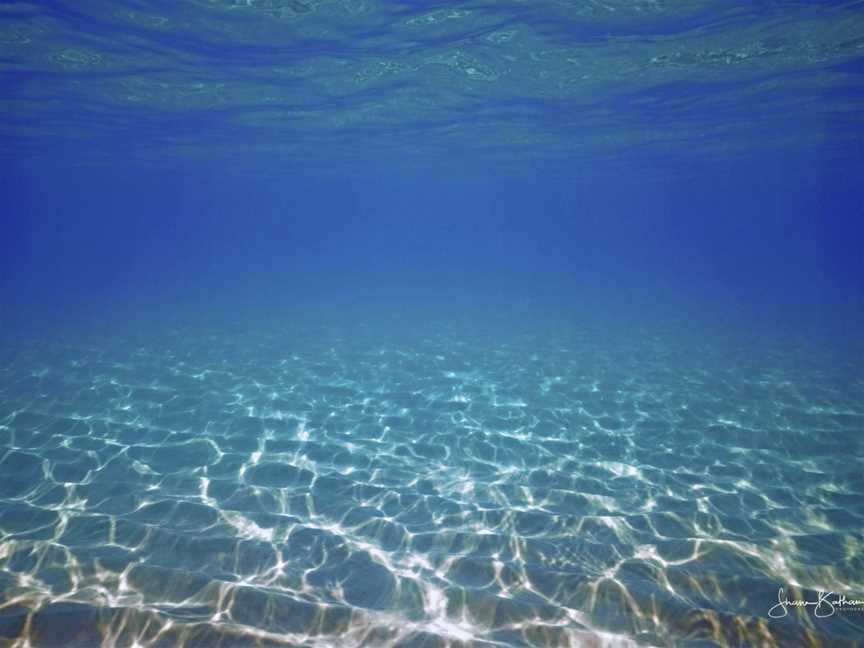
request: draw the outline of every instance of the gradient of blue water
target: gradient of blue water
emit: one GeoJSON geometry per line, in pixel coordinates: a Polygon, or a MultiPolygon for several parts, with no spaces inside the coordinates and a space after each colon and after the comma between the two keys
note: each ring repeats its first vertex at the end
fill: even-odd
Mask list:
{"type": "MultiPolygon", "coordinates": [[[[311,160],[245,153],[242,144],[280,140],[265,127],[244,131],[232,119],[259,110],[257,103],[222,110],[129,108],[114,122],[116,106],[76,92],[127,74],[145,79],[156,70],[7,69],[0,77],[8,112],[0,145],[0,646],[498,646],[861,645],[864,611],[848,608],[821,619],[807,608],[772,617],[780,587],[794,600],[813,600],[822,591],[864,599],[864,406],[864,160],[858,115],[861,66],[852,40],[822,67],[740,79],[676,82],[597,97],[592,106],[639,132],[669,121],[683,134],[667,146],[627,146],[569,158],[514,146],[484,154],[488,133],[469,129],[445,146],[409,113],[386,133],[350,124],[328,138],[297,130],[311,160]],[[705,155],[704,125],[732,127],[729,154],[705,155]],[[24,111],[20,92],[39,87],[48,112],[24,111]],[[771,104],[729,100],[764,82],[771,104]],[[213,155],[165,154],[182,143],[213,155]],[[430,156],[408,150],[419,132],[430,156]]],[[[231,74],[276,59],[352,58],[356,42],[386,41],[391,19],[423,15],[426,9],[399,2],[360,26],[347,21],[336,39],[220,46],[212,33],[133,28],[115,16],[100,19],[60,1],[4,9],[8,21],[42,16],[120,48],[138,40],[207,62],[187,74],[231,74]]],[[[743,29],[782,5],[769,3],[624,24],[567,23],[520,3],[496,8],[555,43],[602,43],[611,38],[665,39],[709,23],[719,31],[743,29]]],[[[539,141],[572,136],[574,104],[561,98],[499,99],[469,88],[470,105],[441,119],[468,126],[483,109],[500,109],[518,129],[531,114],[539,141]]],[[[368,56],[396,55],[463,41],[459,31],[369,46],[368,56]]],[[[394,90],[392,83],[328,102],[312,82],[301,96],[324,115],[394,90]]],[[[22,37],[13,29],[2,43],[18,46],[22,37]]],[[[179,21],[186,8],[161,9],[179,21]]]]}

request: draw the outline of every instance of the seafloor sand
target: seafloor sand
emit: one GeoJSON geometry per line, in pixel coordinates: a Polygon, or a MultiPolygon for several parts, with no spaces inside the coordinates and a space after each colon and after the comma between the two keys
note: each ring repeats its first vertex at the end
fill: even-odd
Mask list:
{"type": "Polygon", "coordinates": [[[674,339],[646,338],[624,342],[576,334],[501,339],[443,334],[398,340],[212,330],[82,346],[54,344],[15,345],[0,354],[0,646],[347,646],[808,645],[856,645],[864,636],[864,611],[844,609],[818,619],[811,607],[769,620],[781,585],[791,598],[815,600],[819,589],[864,599],[864,377],[854,358],[791,347],[675,346],[674,339]]]}

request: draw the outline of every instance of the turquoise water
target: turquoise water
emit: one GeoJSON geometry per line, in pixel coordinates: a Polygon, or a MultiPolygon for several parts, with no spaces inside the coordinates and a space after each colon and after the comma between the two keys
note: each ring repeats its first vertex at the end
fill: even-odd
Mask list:
{"type": "Polygon", "coordinates": [[[571,326],[491,335],[470,326],[392,336],[370,329],[290,327],[253,331],[228,327],[167,331],[158,336],[19,346],[2,355],[2,461],[2,637],[28,637],[35,646],[244,646],[249,645],[372,646],[858,645],[864,618],[851,608],[817,619],[811,610],[790,608],[784,618],[769,619],[781,586],[797,598],[816,599],[820,590],[853,595],[862,590],[864,381],[859,358],[798,342],[745,344],[717,338],[684,342],[679,334],[626,336],[571,326]]]}
{"type": "Polygon", "coordinates": [[[647,646],[678,648],[864,648],[864,2],[860,0],[100,0],[8,0],[0,3],[0,648],[585,648],[647,646]]]}

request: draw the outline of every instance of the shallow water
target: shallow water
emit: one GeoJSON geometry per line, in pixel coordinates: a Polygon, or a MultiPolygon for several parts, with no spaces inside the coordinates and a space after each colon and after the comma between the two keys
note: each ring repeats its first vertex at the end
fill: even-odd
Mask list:
{"type": "Polygon", "coordinates": [[[385,0],[16,0],[0,3],[0,648],[99,648],[281,646],[308,648],[568,648],[604,646],[864,646],[864,183],[864,4],[861,0],[456,0],[434,3],[385,0]]]}
{"type": "Polygon", "coordinates": [[[566,327],[537,334],[483,335],[453,328],[426,335],[377,336],[336,329],[300,330],[201,329],[73,344],[33,342],[5,349],[0,366],[0,533],[1,643],[18,646],[229,646],[260,645],[349,646],[857,645],[864,630],[864,613],[847,608],[820,619],[808,608],[770,614],[782,586],[790,598],[814,600],[821,589],[859,598],[862,592],[864,378],[856,355],[795,343],[740,345],[719,339],[685,343],[671,335],[616,336],[566,327]]]}

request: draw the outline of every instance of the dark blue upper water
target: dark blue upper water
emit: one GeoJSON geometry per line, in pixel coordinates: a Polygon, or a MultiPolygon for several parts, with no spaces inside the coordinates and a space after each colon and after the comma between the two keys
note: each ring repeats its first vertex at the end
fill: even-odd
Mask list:
{"type": "Polygon", "coordinates": [[[371,0],[91,0],[21,1],[0,6],[0,647],[293,646],[311,647],[856,646],[864,644],[864,6],[858,2],[613,0],[420,3],[371,0]]]}

